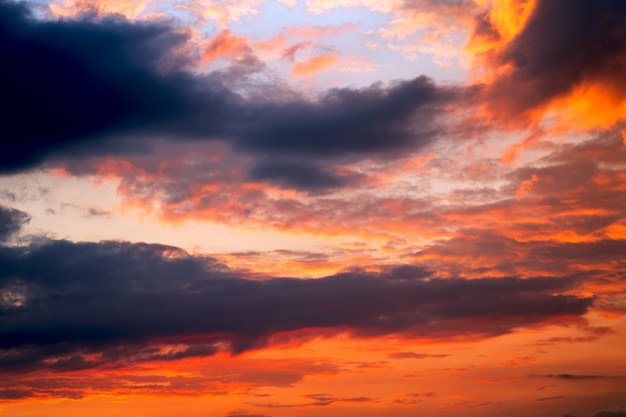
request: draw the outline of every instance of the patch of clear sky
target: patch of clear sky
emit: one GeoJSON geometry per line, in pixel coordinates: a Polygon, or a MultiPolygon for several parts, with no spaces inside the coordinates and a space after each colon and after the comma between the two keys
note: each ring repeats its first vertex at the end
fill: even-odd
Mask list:
{"type": "MultiPolygon", "coordinates": [[[[356,24],[355,29],[342,32],[321,40],[322,44],[333,48],[343,56],[368,59],[372,64],[375,71],[355,73],[338,73],[334,71],[319,74],[320,81],[326,80],[332,86],[342,85],[346,86],[361,87],[380,81],[385,82],[401,79],[411,79],[424,74],[439,82],[445,81],[460,82],[466,78],[466,70],[456,65],[442,67],[434,63],[432,57],[426,54],[420,54],[416,60],[408,60],[398,51],[392,50],[386,46],[386,41],[376,32],[393,17],[388,14],[373,11],[365,7],[337,7],[318,15],[307,12],[305,1],[299,1],[297,5],[291,9],[275,1],[268,1],[262,5],[258,15],[245,17],[231,25],[230,30],[234,33],[265,40],[273,38],[289,27],[310,25],[315,26],[338,26],[346,24],[356,24]],[[366,46],[367,41],[380,45],[374,51],[366,46]]],[[[220,30],[215,27],[211,29],[217,33],[220,30]]]]}
{"type": "MultiPolygon", "coordinates": [[[[355,58],[369,61],[372,71],[360,72],[349,72],[327,71],[316,75],[318,87],[335,87],[339,86],[360,87],[368,86],[376,82],[412,79],[421,75],[426,75],[438,82],[462,82],[466,77],[466,70],[460,66],[455,64],[444,66],[435,63],[431,55],[417,53],[417,59],[409,60],[399,51],[395,51],[387,47],[387,41],[378,34],[378,30],[395,16],[373,11],[366,7],[336,7],[319,14],[308,13],[305,0],[300,0],[292,9],[274,0],[270,0],[260,4],[258,14],[243,16],[238,20],[230,23],[229,28],[235,35],[242,35],[255,40],[268,40],[278,35],[286,28],[309,25],[314,26],[338,26],[346,24],[356,25],[354,29],[342,31],[320,40],[320,45],[347,58],[355,58]],[[379,45],[374,51],[366,46],[367,42],[379,45]]],[[[142,14],[161,13],[165,12],[169,17],[187,24],[194,25],[198,23],[186,10],[176,7],[176,1],[172,1],[167,7],[161,2],[152,2],[142,14]]],[[[224,29],[213,21],[207,21],[205,26],[198,28],[207,37],[214,37],[224,29]]],[[[24,0],[30,4],[40,8],[46,4],[58,1],[32,0],[24,0]]]]}

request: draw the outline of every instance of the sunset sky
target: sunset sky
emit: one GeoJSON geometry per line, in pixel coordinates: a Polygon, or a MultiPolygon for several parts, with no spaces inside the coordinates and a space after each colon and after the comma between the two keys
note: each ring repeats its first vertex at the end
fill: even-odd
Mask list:
{"type": "Polygon", "coordinates": [[[0,416],[237,417],[626,417],[626,0],[0,0],[0,416]]]}

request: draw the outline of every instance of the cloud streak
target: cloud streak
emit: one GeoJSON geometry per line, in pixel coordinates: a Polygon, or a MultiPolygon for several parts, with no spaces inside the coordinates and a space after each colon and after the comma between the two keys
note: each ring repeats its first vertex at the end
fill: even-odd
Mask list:
{"type": "Polygon", "coordinates": [[[353,271],[317,279],[278,278],[259,281],[248,279],[209,258],[194,257],[179,249],[167,246],[119,242],[79,243],[49,241],[25,247],[0,247],[0,287],[2,291],[0,338],[0,367],[8,371],[48,369],[61,371],[152,360],[174,360],[187,357],[211,355],[224,348],[236,353],[266,345],[276,336],[310,329],[320,335],[347,332],[356,337],[372,337],[390,335],[424,338],[491,337],[511,332],[520,327],[583,316],[593,300],[558,293],[572,287],[572,280],[554,278],[442,279],[416,267],[408,276],[405,268],[377,274],[353,271]]]}

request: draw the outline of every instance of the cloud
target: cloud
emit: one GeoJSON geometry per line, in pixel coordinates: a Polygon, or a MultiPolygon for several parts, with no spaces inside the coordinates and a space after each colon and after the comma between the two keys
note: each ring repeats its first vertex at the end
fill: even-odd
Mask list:
{"type": "Polygon", "coordinates": [[[12,208],[0,205],[0,243],[5,242],[20,230],[22,226],[29,222],[30,218],[26,213],[12,208]]]}
{"type": "Polygon", "coordinates": [[[300,42],[293,45],[285,49],[283,53],[283,57],[288,59],[292,62],[294,62],[296,53],[300,50],[301,50],[313,44],[309,41],[303,41],[305,42],[300,42]]]}
{"type": "Polygon", "coordinates": [[[0,401],[5,400],[17,400],[31,397],[35,394],[31,390],[19,389],[0,389],[0,401]]]}
{"type": "Polygon", "coordinates": [[[610,378],[609,376],[597,375],[584,375],[564,374],[549,374],[543,376],[550,378],[555,378],[567,380],[588,380],[606,378],[610,378]]]}
{"type": "Polygon", "coordinates": [[[334,396],[329,394],[310,394],[303,397],[307,398],[307,402],[297,403],[276,403],[272,402],[260,403],[252,403],[250,404],[258,407],[275,408],[290,408],[328,406],[338,402],[345,403],[356,403],[373,402],[377,400],[367,397],[346,397],[346,398],[334,396]]]}
{"type": "MultiPolygon", "coordinates": [[[[10,377],[0,381],[0,401],[18,401],[23,398],[34,397],[38,399],[65,398],[76,399],[99,395],[134,396],[138,395],[153,396],[160,395],[169,396],[224,395],[235,392],[250,391],[264,387],[276,387],[287,388],[292,387],[307,376],[333,375],[340,371],[339,367],[331,363],[299,359],[253,359],[240,357],[234,358],[219,355],[214,357],[194,358],[167,364],[160,361],[140,365],[143,371],[138,373],[136,367],[121,368],[110,364],[99,369],[72,369],[53,369],[43,377],[41,372],[13,372],[10,377]],[[176,370],[188,370],[181,374],[176,370]],[[162,369],[157,365],[168,365],[162,369]]],[[[247,414],[242,410],[233,410],[233,414],[247,414]]]]}
{"type": "Polygon", "coordinates": [[[553,278],[456,279],[424,278],[423,272],[413,277],[394,275],[393,270],[381,273],[347,272],[319,279],[280,278],[263,280],[249,280],[209,258],[191,256],[176,247],[124,242],[72,243],[64,241],[49,241],[25,247],[1,247],[0,252],[0,286],[2,293],[0,339],[0,368],[8,370],[47,368],[54,370],[69,370],[153,360],[173,360],[184,357],[210,355],[226,346],[234,353],[269,344],[274,336],[307,330],[320,334],[346,332],[358,337],[393,335],[429,338],[488,337],[509,333],[521,326],[538,324],[558,318],[562,321],[585,314],[592,299],[557,294],[573,285],[571,281],[553,278]]]}
{"type": "Polygon", "coordinates": [[[533,402],[539,402],[550,401],[565,398],[564,396],[554,396],[550,397],[544,397],[533,399],[533,402]]]}
{"type": "Polygon", "coordinates": [[[441,358],[449,356],[448,354],[426,354],[411,352],[395,352],[388,355],[388,358],[395,359],[416,359],[437,358],[441,358]]]}
{"type": "Polygon", "coordinates": [[[146,13],[147,9],[153,5],[151,0],[110,0],[106,1],[92,0],[63,0],[59,2],[52,2],[47,5],[54,17],[70,17],[85,14],[99,14],[103,15],[112,14],[124,15],[125,17],[134,19],[142,17],[146,13]]]}
{"type": "Polygon", "coordinates": [[[626,411],[603,411],[594,415],[594,417],[626,417],[626,411]]]}
{"type": "MultiPolygon", "coordinates": [[[[571,337],[553,337],[546,339],[537,341],[535,344],[539,346],[553,345],[559,343],[572,343],[591,342],[596,340],[604,335],[614,333],[612,329],[608,327],[588,327],[583,330],[588,334],[587,336],[571,337]]],[[[599,302],[600,306],[598,307],[603,309],[608,310],[603,304],[605,304],[607,300],[603,300],[599,302]]]]}
{"type": "Polygon", "coordinates": [[[569,123],[583,127],[609,127],[623,117],[626,100],[626,46],[626,4],[618,0],[593,3],[582,0],[568,2],[567,7],[552,1],[520,2],[519,9],[499,10],[500,14],[492,13],[478,20],[475,36],[484,40],[488,38],[496,41],[489,50],[481,55],[495,71],[495,78],[488,88],[488,99],[494,112],[513,120],[520,120],[519,116],[537,111],[541,114],[550,106],[558,108],[569,123]],[[519,26],[514,24],[515,18],[505,19],[505,15],[514,14],[521,16],[531,11],[527,19],[520,17],[519,26]]]}
{"type": "Polygon", "coordinates": [[[341,88],[331,89],[314,102],[266,103],[263,119],[264,123],[250,126],[250,130],[236,144],[237,148],[257,153],[273,153],[292,156],[304,156],[316,158],[346,158],[352,156],[379,158],[418,148],[428,143],[438,134],[442,134],[442,127],[435,121],[446,103],[459,97],[460,91],[452,87],[437,87],[429,77],[420,76],[412,80],[398,82],[388,87],[377,84],[361,89],[341,88]]]}
{"type": "Polygon", "coordinates": [[[237,59],[253,54],[252,49],[249,45],[248,40],[245,38],[232,35],[229,30],[223,30],[214,38],[209,41],[203,54],[203,60],[208,62],[220,58],[228,57],[237,59]]]}
{"type": "MultiPolygon", "coordinates": [[[[227,2],[217,2],[210,0],[186,0],[174,3],[176,8],[192,13],[198,21],[202,22],[208,19],[214,20],[219,27],[225,27],[246,17],[252,17],[256,16],[266,0],[231,0],[227,2]]],[[[168,4],[166,5],[172,7],[172,5],[168,4]]]]}
{"type": "Polygon", "coordinates": [[[315,56],[307,60],[296,62],[292,70],[295,75],[301,76],[312,75],[321,72],[326,71],[336,65],[339,60],[339,56],[335,55],[327,54],[325,55],[321,55],[315,56]]]}
{"type": "MultiPolygon", "coordinates": [[[[459,203],[438,208],[438,202],[426,210],[437,216],[436,225],[444,224],[456,228],[455,232],[429,245],[423,246],[416,255],[415,261],[434,261],[440,271],[448,265],[455,275],[466,273],[471,269],[473,275],[492,274],[531,276],[535,274],[560,275],[565,269],[574,274],[584,273],[586,280],[594,282],[596,296],[600,296],[600,288],[605,287],[607,295],[615,290],[618,278],[607,278],[624,273],[619,254],[625,250],[624,220],[626,213],[623,196],[623,165],[626,160],[621,135],[614,129],[602,133],[588,141],[579,141],[575,144],[552,144],[552,151],[535,163],[508,170],[495,171],[499,177],[506,180],[494,193],[485,195],[473,190],[449,197],[459,199],[459,203]],[[608,275],[603,284],[602,274],[608,275]]],[[[478,173],[477,181],[488,181],[490,176],[478,173]]]]}
{"type": "Polygon", "coordinates": [[[243,414],[240,412],[235,412],[227,415],[226,417],[270,417],[266,415],[256,414],[243,414]]]}
{"type": "Polygon", "coordinates": [[[313,192],[317,190],[324,191],[345,187],[349,184],[357,182],[361,175],[355,174],[340,174],[333,172],[327,168],[314,165],[306,161],[302,161],[294,159],[280,161],[277,157],[276,159],[262,160],[258,161],[249,171],[249,178],[253,180],[268,180],[285,188],[289,188],[303,190],[307,190],[313,192]]]}
{"type": "MultiPolygon", "coordinates": [[[[33,166],[45,156],[67,146],[117,132],[133,130],[140,126],[159,124],[157,120],[172,121],[191,109],[194,104],[206,110],[207,100],[218,104],[224,102],[225,96],[211,92],[209,84],[200,92],[194,78],[182,71],[165,72],[166,68],[177,61],[176,51],[186,40],[186,35],[177,33],[165,24],[153,23],[134,24],[119,18],[112,17],[97,20],[37,21],[29,14],[24,4],[1,1],[0,6],[0,21],[5,29],[0,34],[0,42],[7,65],[0,67],[0,78],[6,110],[3,114],[2,136],[4,149],[0,157],[0,169],[5,172],[33,166]]],[[[93,140],[84,153],[116,152],[93,140]]],[[[211,114],[216,115],[218,106],[204,116],[211,119],[211,114]]]]}
{"type": "Polygon", "coordinates": [[[367,397],[339,397],[329,394],[310,394],[305,396],[307,398],[313,400],[313,402],[306,405],[321,406],[325,406],[330,405],[337,402],[360,403],[366,402],[370,402],[375,401],[371,398],[367,397]]]}
{"type": "Polygon", "coordinates": [[[158,18],[175,10],[189,20],[194,20],[197,25],[203,25],[207,23],[214,24],[220,27],[224,27],[245,17],[254,17],[266,0],[234,0],[218,3],[208,0],[183,0],[174,2],[157,0],[53,0],[46,5],[51,15],[55,17],[70,18],[87,14],[103,16],[112,15],[118,15],[133,20],[143,19],[148,20],[158,18]]]}
{"type": "Polygon", "coordinates": [[[398,405],[405,406],[412,406],[417,405],[422,403],[428,399],[434,398],[437,395],[433,392],[426,392],[422,393],[413,393],[405,394],[400,397],[396,397],[393,402],[398,405]]]}
{"type": "Polygon", "coordinates": [[[34,167],[52,158],[63,161],[110,155],[145,155],[153,152],[153,137],[178,141],[193,140],[202,143],[221,140],[237,152],[263,159],[263,167],[252,171],[279,185],[305,188],[309,181],[290,182],[290,176],[277,175],[285,170],[282,158],[270,169],[268,155],[312,158],[311,164],[321,167],[308,173],[320,175],[320,181],[313,181],[315,190],[326,181],[331,187],[339,184],[327,174],[336,163],[352,158],[384,158],[417,150],[445,131],[439,118],[448,104],[465,96],[462,88],[437,85],[426,76],[387,85],[377,84],[362,89],[340,88],[328,90],[315,99],[306,99],[278,84],[268,84],[262,95],[254,93],[258,86],[242,85],[250,89],[248,97],[228,88],[236,80],[259,71],[262,66],[245,40],[224,31],[208,44],[204,60],[225,56],[234,56],[237,65],[210,73],[200,73],[194,69],[195,59],[186,53],[189,36],[165,22],[130,22],[118,16],[97,17],[86,15],[72,20],[46,21],[36,20],[24,5],[3,0],[0,4],[0,19],[5,27],[0,36],[6,64],[0,70],[0,81],[6,106],[2,131],[4,149],[0,157],[0,172],[14,172],[34,167]]]}
{"type": "MultiPolygon", "coordinates": [[[[155,147],[155,155],[130,156],[125,160],[106,159],[74,162],[65,166],[74,175],[94,174],[121,180],[119,194],[131,205],[156,214],[169,221],[192,219],[333,236],[342,234],[367,238],[403,239],[412,232],[429,239],[420,249],[422,255],[436,257],[440,260],[456,258],[456,265],[466,269],[480,264],[483,273],[530,276],[534,274],[559,273],[564,263],[572,266],[590,262],[596,267],[606,267],[620,249],[626,233],[622,167],[626,160],[621,131],[615,129],[574,145],[552,144],[553,152],[531,165],[512,167],[492,159],[477,161],[441,157],[432,159],[417,168],[391,161],[379,161],[381,170],[374,161],[335,163],[328,158],[272,155],[253,157],[233,153],[223,147],[204,144],[167,143],[161,148],[155,147]],[[437,186],[437,181],[448,181],[451,186],[434,196],[427,193],[437,186]],[[303,198],[295,193],[285,192],[285,188],[297,189],[322,198],[303,198]],[[568,257],[567,250],[576,251],[575,257],[568,257]],[[390,186],[398,188],[399,192],[389,193],[390,186]],[[547,256],[557,252],[558,261],[547,256]],[[340,192],[354,190],[353,195],[340,192]]],[[[417,251],[407,243],[406,252],[417,251]]]]}
{"type": "Polygon", "coordinates": [[[393,6],[393,17],[379,28],[377,32],[383,38],[390,49],[399,51],[409,60],[423,59],[424,55],[431,56],[434,63],[439,66],[449,66],[453,63],[460,63],[463,58],[462,51],[470,28],[473,23],[471,17],[481,8],[473,1],[465,1],[404,0],[395,2],[393,6]]]}

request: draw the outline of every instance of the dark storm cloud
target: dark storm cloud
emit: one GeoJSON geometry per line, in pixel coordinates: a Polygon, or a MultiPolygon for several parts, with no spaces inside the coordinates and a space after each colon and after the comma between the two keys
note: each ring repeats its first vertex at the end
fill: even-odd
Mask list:
{"type": "Polygon", "coordinates": [[[248,280],[211,259],[191,256],[179,249],[166,246],[120,242],[79,243],[50,241],[25,247],[0,247],[0,367],[6,371],[27,371],[43,367],[63,371],[153,360],[171,360],[192,356],[212,355],[224,342],[230,351],[237,352],[263,346],[280,333],[314,328],[320,334],[347,332],[360,337],[371,337],[394,334],[415,337],[489,337],[508,333],[519,327],[554,319],[584,315],[591,304],[592,299],[556,294],[572,285],[572,281],[552,278],[442,279],[424,275],[424,270],[410,278],[405,271],[397,276],[392,271],[378,274],[353,271],[318,279],[281,278],[264,280],[248,280]],[[176,351],[160,348],[168,343],[179,345],[176,351]]]}
{"type": "Polygon", "coordinates": [[[20,230],[22,226],[30,220],[29,216],[25,213],[18,210],[0,205],[0,243],[5,241],[8,239],[20,230]]]}
{"type": "MultiPolygon", "coordinates": [[[[497,65],[512,65],[512,72],[496,81],[491,88],[491,98],[498,105],[502,105],[514,112],[527,110],[546,103],[552,99],[564,95],[586,80],[605,82],[622,98],[626,91],[626,3],[620,0],[607,0],[596,2],[577,0],[562,2],[545,0],[538,2],[524,29],[495,59],[497,65]]],[[[486,27],[485,19],[478,19],[477,35],[485,34],[490,37],[497,36],[486,27]]]]}
{"type": "MultiPolygon", "coordinates": [[[[36,164],[45,155],[81,141],[115,133],[146,129],[156,129],[184,118],[193,128],[193,108],[201,109],[204,127],[210,135],[214,121],[227,106],[226,102],[231,98],[227,93],[211,91],[212,85],[199,83],[197,79],[182,71],[168,71],[168,66],[177,65],[174,51],[186,41],[186,37],[176,33],[166,24],[133,24],[117,18],[111,18],[95,21],[83,20],[51,22],[37,22],[30,16],[24,4],[0,0],[0,49],[3,59],[0,74],[3,107],[1,132],[3,151],[0,155],[0,169],[4,171],[18,170],[36,164]]],[[[104,148],[92,142],[93,152],[102,152],[104,148]]]]}
{"type": "Polygon", "coordinates": [[[69,155],[87,157],[152,151],[145,139],[151,136],[200,140],[225,140],[240,152],[255,155],[262,159],[251,172],[252,179],[264,179],[285,187],[312,189],[342,186],[346,180],[328,172],[335,162],[356,156],[381,156],[400,153],[423,145],[443,130],[436,118],[451,101],[459,98],[462,90],[452,87],[441,87],[425,76],[385,86],[376,84],[364,89],[331,89],[315,100],[306,100],[295,94],[264,94],[264,98],[246,98],[228,89],[229,73],[224,70],[202,75],[192,72],[192,58],[181,54],[189,38],[167,23],[134,23],[115,17],[84,16],[75,20],[41,21],[33,18],[24,4],[0,0],[0,51],[4,60],[0,70],[0,89],[2,93],[0,172],[12,172],[34,167],[53,155],[62,160],[69,155]],[[298,170],[284,164],[285,157],[305,157],[314,160],[298,170]]]}
{"type": "Polygon", "coordinates": [[[317,102],[266,103],[262,123],[251,125],[238,146],[244,149],[259,152],[275,152],[293,155],[309,155],[329,157],[358,154],[397,152],[428,141],[441,130],[434,123],[435,117],[442,111],[441,107],[459,96],[459,91],[453,88],[438,88],[430,78],[422,76],[412,80],[399,82],[389,87],[376,84],[364,89],[337,88],[328,91],[317,102]]]}
{"type": "Polygon", "coordinates": [[[269,161],[262,160],[250,169],[249,174],[250,179],[257,180],[268,180],[274,182],[287,188],[304,189],[311,191],[320,190],[325,190],[343,187],[358,180],[358,175],[339,175],[331,171],[325,167],[314,165],[306,161],[290,160],[285,159],[284,161],[269,160],[269,161]]]}

